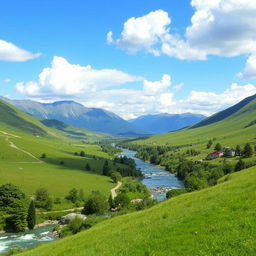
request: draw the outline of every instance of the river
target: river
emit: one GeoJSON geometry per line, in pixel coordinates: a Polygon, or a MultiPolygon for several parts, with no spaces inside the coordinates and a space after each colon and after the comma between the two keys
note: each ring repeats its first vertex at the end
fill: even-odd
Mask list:
{"type": "MultiPolygon", "coordinates": [[[[143,161],[135,157],[136,152],[128,149],[120,148],[122,151],[121,155],[126,156],[135,160],[136,165],[137,169],[140,169],[144,176],[142,183],[146,185],[151,191],[155,200],[162,201],[166,198],[166,193],[169,189],[176,188],[182,188],[184,187],[183,183],[179,179],[163,168],[143,161]]],[[[50,242],[57,239],[51,235],[54,225],[39,228],[21,233],[8,233],[0,235],[0,254],[5,253],[11,248],[31,248],[41,243],[50,242]]]]}
{"type": "Polygon", "coordinates": [[[184,188],[183,182],[181,181],[175,176],[161,167],[143,161],[135,157],[136,151],[129,150],[124,148],[120,148],[122,151],[121,155],[126,156],[135,160],[136,165],[137,169],[140,169],[144,176],[142,183],[146,185],[151,191],[155,199],[159,201],[163,201],[166,197],[166,192],[171,189],[176,188],[184,188]]]}
{"type": "Polygon", "coordinates": [[[27,248],[31,248],[41,243],[50,242],[56,240],[56,238],[52,236],[52,231],[54,227],[53,225],[49,225],[32,230],[20,233],[9,233],[1,234],[0,237],[0,254],[5,253],[7,253],[9,249],[27,248]]]}

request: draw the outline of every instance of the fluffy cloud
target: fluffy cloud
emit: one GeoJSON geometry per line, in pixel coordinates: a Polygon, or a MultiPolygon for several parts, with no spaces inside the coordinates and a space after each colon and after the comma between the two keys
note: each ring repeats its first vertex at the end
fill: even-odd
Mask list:
{"type": "Polygon", "coordinates": [[[160,55],[161,49],[157,49],[157,45],[161,44],[165,37],[169,32],[169,27],[171,20],[166,12],[162,10],[157,10],[146,15],[138,18],[133,17],[127,20],[124,24],[123,30],[120,39],[113,40],[113,33],[111,30],[107,35],[107,43],[113,43],[117,44],[120,48],[124,49],[131,53],[135,53],[141,50],[145,50],[155,55],[160,55]]]}
{"type": "Polygon", "coordinates": [[[252,79],[256,79],[256,55],[251,55],[247,60],[245,67],[243,71],[237,74],[237,77],[241,79],[248,79],[246,80],[252,79]]]}
{"type": "Polygon", "coordinates": [[[171,31],[171,19],[166,11],[158,10],[137,18],[132,17],[125,22],[119,39],[113,39],[113,31],[109,32],[108,37],[108,42],[117,45],[121,48],[133,53],[142,50],[155,55],[163,54],[180,59],[193,60],[205,60],[210,55],[230,57],[246,54],[256,54],[256,2],[251,0],[192,0],[191,5],[195,10],[191,20],[191,24],[187,27],[184,35],[179,35],[171,31]]]}
{"type": "Polygon", "coordinates": [[[83,66],[71,64],[62,57],[54,57],[51,67],[43,69],[39,76],[38,81],[21,82],[16,84],[17,90],[22,94],[32,99],[44,102],[48,102],[65,99],[74,100],[83,104],[88,107],[94,107],[103,108],[113,112],[127,119],[147,114],[168,113],[183,113],[187,112],[198,113],[209,115],[221,110],[236,103],[246,97],[256,93],[256,87],[252,84],[241,85],[233,84],[222,93],[207,92],[203,91],[192,91],[186,98],[177,100],[175,96],[176,91],[184,85],[183,83],[173,85],[171,76],[165,73],[159,81],[153,81],[125,73],[121,71],[109,69],[98,70],[94,69],[90,66],[83,66]],[[120,86],[122,83],[138,81],[142,84],[141,89],[136,89],[132,86],[125,89],[120,86]]]}
{"type": "Polygon", "coordinates": [[[130,75],[121,71],[113,69],[106,69],[98,70],[94,69],[90,66],[83,66],[71,64],[64,58],[55,56],[53,60],[50,68],[45,68],[39,75],[38,81],[21,82],[17,83],[16,87],[19,92],[25,95],[33,97],[39,96],[44,98],[48,97],[50,98],[54,96],[59,97],[66,97],[78,95],[83,94],[90,94],[97,91],[111,86],[115,86],[126,83],[138,81],[142,80],[143,78],[135,76],[130,75]]]}
{"type": "Polygon", "coordinates": [[[35,54],[28,51],[24,50],[9,42],[3,41],[5,40],[0,40],[0,60],[15,62],[20,62],[25,61],[39,57],[42,54],[38,53],[35,54]]]}

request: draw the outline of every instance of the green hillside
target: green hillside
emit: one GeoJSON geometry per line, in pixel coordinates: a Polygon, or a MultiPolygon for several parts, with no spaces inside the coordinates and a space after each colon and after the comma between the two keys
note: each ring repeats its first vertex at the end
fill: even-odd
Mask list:
{"type": "MultiPolygon", "coordinates": [[[[16,185],[29,195],[33,195],[38,188],[45,187],[49,192],[53,199],[57,197],[64,199],[70,189],[75,188],[84,190],[86,196],[93,190],[99,190],[108,197],[111,188],[115,185],[111,183],[109,178],[101,175],[103,165],[106,159],[110,159],[112,157],[104,152],[99,145],[88,144],[88,140],[106,138],[108,135],[99,134],[83,130],[79,135],[76,128],[67,126],[67,130],[61,131],[47,127],[35,118],[16,109],[16,108],[1,100],[0,103],[0,113],[1,117],[0,124],[0,185],[10,183],[16,185]],[[84,167],[89,163],[91,171],[86,171],[84,167]],[[81,151],[85,151],[85,156],[80,158],[79,154],[81,151]],[[44,158],[40,157],[45,154],[44,158]],[[76,156],[74,152],[78,152],[76,156]]],[[[55,208],[62,208],[71,207],[64,200],[62,205],[54,205],[55,208]]]]}
{"type": "Polygon", "coordinates": [[[33,250],[20,254],[26,256],[79,256],[86,255],[91,256],[95,255],[106,256],[154,255],[161,256],[193,255],[204,256],[254,256],[256,253],[255,235],[256,231],[255,212],[256,204],[256,167],[230,175],[221,181],[228,180],[218,185],[204,190],[179,196],[162,203],[148,210],[119,217],[101,223],[92,228],[77,235],[63,239],[53,243],[40,246],[33,250]]]}
{"type": "Polygon", "coordinates": [[[136,140],[136,144],[159,145],[184,146],[188,146],[192,144],[200,148],[204,149],[207,141],[214,138],[214,140],[222,142],[223,146],[226,144],[230,146],[234,146],[238,144],[242,145],[247,142],[251,142],[256,145],[256,125],[252,125],[256,118],[256,100],[254,95],[254,99],[250,100],[247,104],[241,107],[241,103],[239,109],[236,109],[236,112],[227,117],[220,121],[207,125],[202,126],[197,128],[189,128],[179,131],[167,133],[163,135],[159,135],[153,136],[145,140],[137,141],[136,140]]]}

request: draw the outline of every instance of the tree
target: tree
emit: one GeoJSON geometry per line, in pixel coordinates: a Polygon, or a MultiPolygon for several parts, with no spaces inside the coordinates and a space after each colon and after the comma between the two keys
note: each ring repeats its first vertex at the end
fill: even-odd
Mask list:
{"type": "Polygon", "coordinates": [[[81,151],[80,154],[81,157],[85,157],[85,152],[83,151],[81,151]]]}
{"type": "Polygon", "coordinates": [[[35,204],[33,199],[30,203],[28,210],[27,219],[28,228],[31,229],[33,229],[36,223],[36,217],[35,204]]]}
{"type": "Polygon", "coordinates": [[[81,231],[81,230],[83,226],[83,219],[78,217],[77,215],[74,219],[69,222],[68,227],[72,232],[74,234],[75,234],[81,231]]]}
{"type": "Polygon", "coordinates": [[[106,160],[104,163],[103,167],[103,171],[102,172],[104,176],[109,176],[110,172],[110,169],[108,161],[106,160]]]}
{"type": "Polygon", "coordinates": [[[94,191],[85,202],[83,213],[87,215],[92,214],[100,215],[106,212],[109,207],[108,203],[106,199],[100,192],[96,191],[94,191]]]}
{"type": "Polygon", "coordinates": [[[234,171],[236,172],[242,170],[246,168],[246,165],[244,161],[240,159],[235,166],[234,171]]]}
{"type": "Polygon", "coordinates": [[[125,207],[129,205],[130,201],[130,200],[127,194],[125,193],[119,193],[116,197],[114,201],[115,205],[118,206],[118,205],[122,207],[125,207]]]}
{"type": "Polygon", "coordinates": [[[27,209],[26,209],[24,201],[16,200],[15,203],[15,205],[12,210],[12,214],[7,220],[7,225],[16,232],[24,232],[27,226],[27,209]]]}
{"type": "Polygon", "coordinates": [[[220,143],[218,143],[216,144],[214,149],[217,151],[221,151],[222,149],[222,147],[220,143]]]}
{"type": "Polygon", "coordinates": [[[78,190],[75,188],[74,188],[70,190],[69,193],[66,197],[66,199],[72,202],[72,203],[76,203],[79,199],[78,190]]]}
{"type": "Polygon", "coordinates": [[[108,201],[110,208],[114,208],[115,206],[114,201],[111,194],[110,195],[108,201]]]}
{"type": "Polygon", "coordinates": [[[46,158],[46,154],[44,152],[41,156],[42,159],[46,158]]]}
{"type": "Polygon", "coordinates": [[[87,163],[85,167],[85,168],[87,171],[91,171],[91,167],[89,163],[87,163]]]}
{"type": "Polygon", "coordinates": [[[253,154],[253,150],[249,143],[247,143],[244,147],[243,152],[243,156],[246,157],[251,157],[253,154]]]}
{"type": "Polygon", "coordinates": [[[7,213],[11,213],[13,208],[17,207],[16,206],[16,202],[18,201],[21,201],[25,199],[25,194],[16,186],[12,184],[5,184],[1,186],[0,187],[0,210],[6,211],[7,213]]]}
{"type": "Polygon", "coordinates": [[[188,175],[185,179],[185,185],[188,191],[200,190],[201,189],[207,187],[207,185],[206,180],[202,179],[199,178],[193,175],[189,176],[188,175]]]}
{"type": "Polygon", "coordinates": [[[235,150],[235,154],[236,156],[240,156],[242,151],[240,146],[238,145],[237,145],[235,150]]]}
{"type": "Polygon", "coordinates": [[[120,173],[118,172],[113,172],[115,171],[111,172],[111,175],[110,176],[113,182],[116,183],[119,181],[121,181],[122,177],[120,173]]]}
{"type": "Polygon", "coordinates": [[[207,149],[209,149],[212,145],[213,144],[212,140],[209,140],[207,144],[207,149]]]}
{"type": "Polygon", "coordinates": [[[35,196],[35,203],[36,207],[42,208],[46,210],[50,210],[52,207],[52,201],[50,197],[47,189],[45,188],[41,188],[37,190],[35,196]]]}

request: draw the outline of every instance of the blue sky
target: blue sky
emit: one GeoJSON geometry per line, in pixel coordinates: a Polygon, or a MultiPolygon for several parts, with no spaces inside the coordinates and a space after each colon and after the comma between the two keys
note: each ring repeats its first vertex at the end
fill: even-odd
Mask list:
{"type": "Polygon", "coordinates": [[[0,95],[18,99],[28,98],[41,101],[50,101],[66,99],[72,99],[90,107],[101,107],[115,112],[125,118],[130,118],[144,114],[165,112],[172,113],[190,112],[201,113],[208,115],[235,103],[245,97],[255,93],[256,61],[254,45],[256,38],[256,5],[249,0],[176,0],[118,1],[46,0],[42,1],[22,0],[10,0],[1,2],[0,29],[0,85],[0,95]],[[111,31],[111,40],[107,40],[107,34],[111,31]],[[44,79],[39,80],[38,76],[43,73],[44,79]],[[11,48],[7,48],[7,42],[13,44],[11,48]],[[25,50],[21,56],[20,49],[25,50]],[[86,72],[82,67],[88,67],[86,72]],[[43,72],[44,67],[49,69],[43,72]]]}

